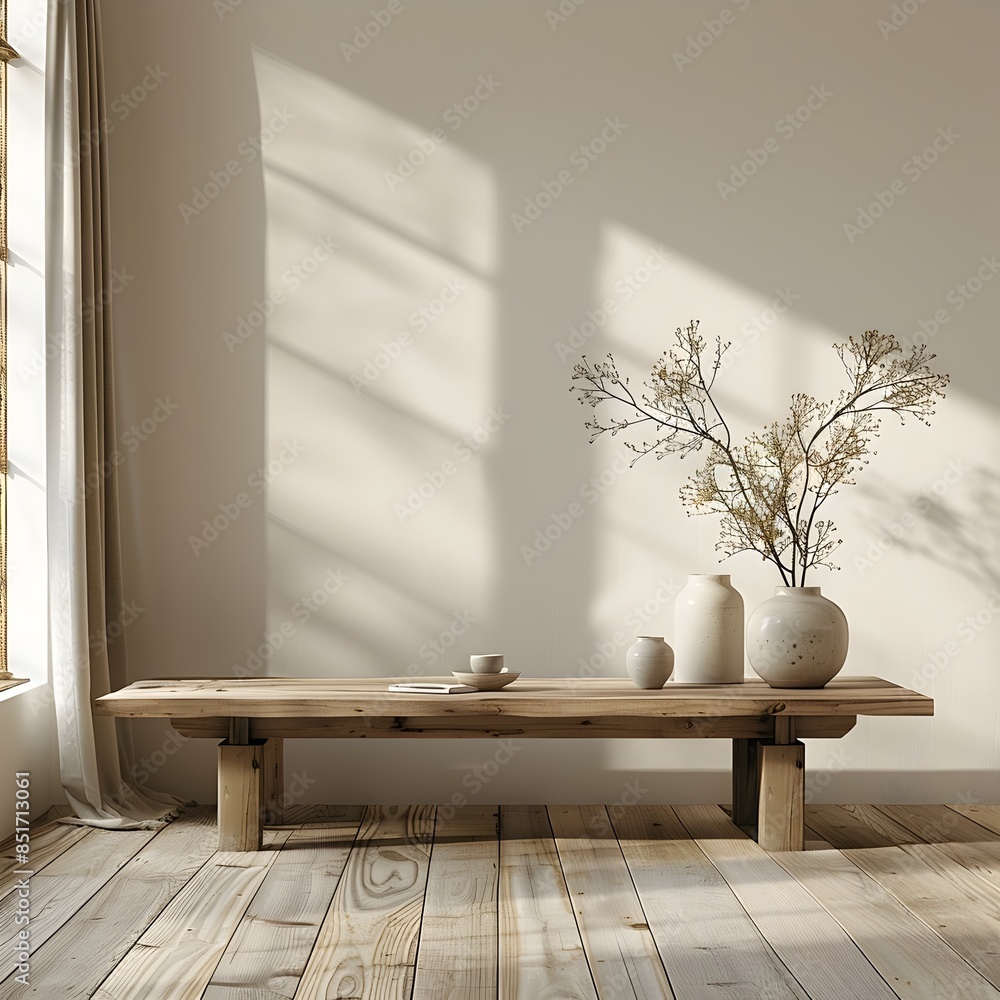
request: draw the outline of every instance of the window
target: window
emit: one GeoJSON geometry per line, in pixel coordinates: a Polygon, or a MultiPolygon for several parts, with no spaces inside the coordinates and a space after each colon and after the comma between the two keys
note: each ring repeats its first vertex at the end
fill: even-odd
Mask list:
{"type": "Polygon", "coordinates": [[[0,381],[5,422],[2,442],[5,471],[0,471],[7,532],[3,535],[3,578],[11,582],[2,600],[6,613],[4,666],[27,683],[0,692],[0,704],[47,685],[49,676],[47,539],[46,516],[46,369],[52,353],[46,340],[45,221],[45,125],[47,0],[0,0],[0,50],[0,109],[4,139],[0,148],[0,201],[5,221],[0,231],[0,267],[4,376],[0,381]]]}
{"type": "Polygon", "coordinates": [[[19,56],[7,41],[7,0],[0,0],[0,689],[20,682],[7,668],[7,476],[8,472],[7,453],[7,404],[8,400],[7,369],[7,274],[8,260],[7,237],[7,84],[8,62],[19,56]]]}

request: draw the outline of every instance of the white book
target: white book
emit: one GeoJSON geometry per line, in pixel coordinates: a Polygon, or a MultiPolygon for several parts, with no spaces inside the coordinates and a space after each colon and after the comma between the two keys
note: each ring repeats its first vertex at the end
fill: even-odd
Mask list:
{"type": "Polygon", "coordinates": [[[475,692],[476,688],[459,683],[436,682],[406,682],[389,684],[388,690],[396,692],[445,694],[466,693],[475,692]]]}

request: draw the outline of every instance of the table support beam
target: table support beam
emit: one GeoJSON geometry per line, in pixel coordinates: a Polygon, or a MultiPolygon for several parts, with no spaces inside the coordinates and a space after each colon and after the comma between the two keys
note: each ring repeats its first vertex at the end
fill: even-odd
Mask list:
{"type": "Polygon", "coordinates": [[[273,737],[267,739],[264,745],[263,770],[263,792],[264,814],[262,822],[266,825],[281,825],[284,821],[284,786],[283,739],[273,737]]]}
{"type": "Polygon", "coordinates": [[[757,739],[739,738],[733,740],[732,778],[733,782],[732,801],[732,817],[734,824],[751,832],[751,828],[757,828],[758,821],[759,783],[757,739]]]}
{"type": "Polygon", "coordinates": [[[804,780],[805,770],[804,744],[797,740],[790,743],[758,744],[758,767],[760,784],[758,814],[758,843],[767,851],[801,851],[804,847],[804,780]]]}
{"type": "Polygon", "coordinates": [[[229,731],[228,742],[232,745],[245,745],[249,743],[250,735],[249,718],[245,717],[232,717],[228,720],[229,724],[229,731]]]}
{"type": "Polygon", "coordinates": [[[245,744],[231,744],[228,739],[218,745],[218,818],[220,851],[259,851],[262,846],[261,806],[262,802],[262,776],[266,740],[251,740],[245,744]]]}

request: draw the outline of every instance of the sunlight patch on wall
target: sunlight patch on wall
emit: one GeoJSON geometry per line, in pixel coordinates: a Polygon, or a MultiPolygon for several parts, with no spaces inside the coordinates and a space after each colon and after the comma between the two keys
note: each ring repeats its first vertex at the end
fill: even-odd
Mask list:
{"type": "MultiPolygon", "coordinates": [[[[632,389],[638,396],[655,361],[674,344],[674,330],[697,318],[706,344],[706,375],[710,375],[716,336],[730,342],[712,391],[737,441],[750,430],[782,415],[787,406],[785,361],[808,369],[813,340],[803,336],[794,313],[795,291],[777,288],[771,297],[744,287],[690,259],[672,247],[619,224],[606,223],[602,230],[602,250],[595,276],[596,329],[579,327],[586,340],[582,350],[595,359],[612,352],[621,374],[630,376],[632,389]]],[[[697,453],[684,459],[647,456],[628,467],[636,455],[624,446],[625,435],[604,436],[597,468],[607,492],[599,507],[602,522],[596,578],[609,581],[603,591],[595,594],[591,614],[603,621],[621,604],[619,580],[644,581],[636,598],[643,606],[666,588],[674,592],[692,572],[712,573],[746,569],[753,575],[759,563],[751,556],[721,564],[715,546],[718,526],[713,518],[685,517],[677,492],[700,458],[697,453]]],[[[653,634],[672,632],[672,602],[657,618],[647,623],[653,634]]],[[[649,424],[649,432],[636,428],[627,438],[635,443],[655,440],[655,428],[649,424]]],[[[607,419],[613,411],[606,403],[598,412],[607,419]]]]}
{"type": "Polygon", "coordinates": [[[286,109],[294,116],[293,123],[267,151],[266,165],[312,183],[319,191],[353,211],[483,275],[490,275],[495,261],[496,225],[494,182],[492,174],[475,159],[453,145],[441,145],[401,185],[391,187],[386,172],[399,173],[399,156],[411,154],[427,136],[427,132],[345,89],[255,47],[254,59],[263,123],[275,109],[286,109]]]}
{"type": "Polygon", "coordinates": [[[492,275],[496,240],[494,183],[487,169],[453,145],[438,148],[399,182],[399,158],[428,145],[423,131],[321,78],[255,50],[262,123],[279,108],[291,123],[263,147],[267,224],[267,284],[273,304],[267,324],[268,453],[273,463],[291,443],[296,454],[269,483],[269,632],[287,626],[288,635],[271,661],[278,671],[302,674],[433,672],[441,656],[426,651],[444,633],[471,629],[489,592],[495,560],[491,504],[485,470],[504,412],[491,398],[495,357],[492,275]],[[302,599],[315,592],[314,610],[302,599]]]}

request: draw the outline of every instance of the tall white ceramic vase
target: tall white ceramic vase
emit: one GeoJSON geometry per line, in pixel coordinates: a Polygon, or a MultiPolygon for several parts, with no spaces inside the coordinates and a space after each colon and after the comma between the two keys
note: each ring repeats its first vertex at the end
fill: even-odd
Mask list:
{"type": "Polygon", "coordinates": [[[732,585],[729,575],[691,575],[686,586],[675,600],[675,629],[674,633],[675,681],[681,683],[720,684],[742,683],[744,679],[744,601],[732,585]]]}

